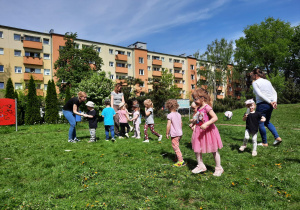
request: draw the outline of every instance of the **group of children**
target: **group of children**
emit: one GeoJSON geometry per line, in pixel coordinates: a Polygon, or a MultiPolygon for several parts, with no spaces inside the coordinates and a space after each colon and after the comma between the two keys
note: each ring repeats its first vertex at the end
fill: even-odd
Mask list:
{"type": "MultiPolygon", "coordinates": [[[[193,132],[192,137],[192,148],[196,156],[198,165],[192,170],[192,173],[197,174],[207,170],[202,158],[202,153],[212,153],[215,160],[215,169],[214,176],[221,176],[224,171],[221,165],[221,159],[218,150],[222,148],[223,146],[219,132],[217,128],[214,124],[218,119],[211,106],[212,102],[210,95],[205,89],[199,88],[192,93],[193,101],[191,107],[194,112],[189,125],[193,132]]],[[[165,104],[168,111],[170,112],[167,117],[166,139],[171,138],[172,146],[177,158],[177,162],[172,166],[179,167],[186,165],[179,147],[179,143],[183,135],[182,128],[182,121],[181,116],[177,111],[179,106],[176,99],[169,99],[165,104]]],[[[265,119],[261,114],[255,111],[255,103],[252,99],[245,102],[248,109],[243,118],[246,123],[245,137],[242,146],[238,149],[243,152],[251,135],[252,135],[253,145],[252,155],[256,156],[257,139],[258,125],[259,121],[264,121],[265,119]]],[[[129,128],[128,121],[133,121],[134,131],[134,138],[139,139],[141,138],[139,128],[141,123],[140,118],[140,111],[138,102],[136,100],[133,104],[133,110],[134,110],[132,119],[129,118],[129,112],[127,111],[125,103],[121,103],[117,112],[119,114],[121,131],[121,137],[124,136],[128,137],[129,128]]],[[[150,99],[144,100],[145,109],[144,142],[149,142],[147,131],[150,127],[151,132],[158,137],[158,141],[162,141],[162,136],[154,130],[153,104],[150,99]]],[[[116,113],[113,108],[110,107],[110,100],[105,101],[106,108],[102,111],[102,115],[104,118],[106,141],[109,141],[109,132],[111,132],[112,141],[115,141],[114,132],[114,122],[113,118],[116,113]]],[[[96,113],[94,109],[94,103],[90,101],[86,103],[89,111],[84,117],[89,117],[89,122],[91,138],[89,142],[93,142],[96,141],[95,134],[95,130],[97,126],[96,113]]]]}

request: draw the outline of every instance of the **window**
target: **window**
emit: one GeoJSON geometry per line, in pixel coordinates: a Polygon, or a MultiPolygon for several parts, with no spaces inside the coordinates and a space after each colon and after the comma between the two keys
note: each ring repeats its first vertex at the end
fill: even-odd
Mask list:
{"type": "Polygon", "coordinates": [[[147,55],[147,59],[150,60],[151,58],[151,56],[149,55],[147,55]]]}
{"type": "Polygon", "coordinates": [[[4,66],[2,65],[0,65],[0,72],[4,72],[4,66]]]}
{"type": "Polygon", "coordinates": [[[144,75],[144,70],[143,69],[139,69],[139,75],[144,75]]]}
{"type": "Polygon", "coordinates": [[[19,34],[14,34],[14,40],[16,41],[20,41],[21,39],[21,35],[19,34]]]}
{"type": "Polygon", "coordinates": [[[41,84],[36,84],[36,89],[41,89],[41,84]]]}
{"type": "Polygon", "coordinates": [[[195,76],[193,75],[191,75],[191,80],[194,80],[195,76]]]}
{"type": "Polygon", "coordinates": [[[155,60],[160,60],[160,57],[158,56],[152,56],[152,59],[155,60]]]}
{"type": "Polygon", "coordinates": [[[131,57],[131,52],[127,52],[127,56],[130,57],[131,57]]]}
{"type": "Polygon", "coordinates": [[[169,70],[171,74],[173,71],[171,68],[170,70],[169,70]]]}
{"type": "Polygon", "coordinates": [[[182,60],[182,64],[184,64],[184,60],[182,60]]]}
{"type": "Polygon", "coordinates": [[[21,89],[19,90],[23,89],[22,84],[23,83],[15,83],[15,88],[16,90],[21,89]]]}
{"type": "Polygon", "coordinates": [[[153,71],[160,71],[160,68],[156,67],[153,67],[153,71]]]}
{"type": "Polygon", "coordinates": [[[101,51],[101,47],[97,47],[96,50],[96,51],[100,53],[101,51]]]}
{"type": "Polygon", "coordinates": [[[45,84],[44,85],[44,90],[47,90],[47,86],[49,85],[45,84]]]}
{"type": "Polygon", "coordinates": [[[125,63],[116,63],[116,66],[119,67],[125,67],[125,63]]]}
{"type": "Polygon", "coordinates": [[[169,58],[169,62],[172,63],[172,58],[169,58]]]}
{"type": "Polygon", "coordinates": [[[151,92],[152,90],[153,89],[148,89],[148,92],[151,92]]]}
{"type": "Polygon", "coordinates": [[[40,39],[42,38],[38,37],[37,37],[25,35],[25,40],[29,41],[40,42],[40,39]]]}
{"type": "Polygon", "coordinates": [[[0,82],[0,89],[4,89],[4,82],[0,82]]]}
{"type": "Polygon", "coordinates": [[[44,69],[44,75],[50,75],[50,69],[44,69]]]}
{"type": "Polygon", "coordinates": [[[0,38],[3,38],[3,31],[0,31],[0,38]]]}
{"type": "Polygon", "coordinates": [[[139,63],[144,63],[144,58],[140,57],[139,58],[139,63]]]}
{"type": "Polygon", "coordinates": [[[22,67],[15,66],[15,73],[22,73],[22,67]]]}
{"type": "Polygon", "coordinates": [[[130,64],[128,64],[128,68],[130,68],[131,70],[132,66],[131,64],[130,64]]]}
{"type": "Polygon", "coordinates": [[[109,66],[112,67],[114,67],[114,62],[109,62],[109,66]]]}
{"type": "Polygon", "coordinates": [[[116,50],[116,54],[118,54],[125,55],[125,51],[120,51],[116,50]]]}
{"type": "Polygon", "coordinates": [[[110,75],[110,79],[114,79],[114,75],[110,75]]]}
{"type": "Polygon", "coordinates": [[[163,56],[162,58],[161,56],[161,60],[164,62],[165,61],[163,56]]]}
{"type": "Polygon", "coordinates": [[[180,60],[174,59],[174,63],[180,63],[180,60]]]}
{"type": "Polygon", "coordinates": [[[183,69],[182,72],[183,76],[185,73],[185,71],[183,69]]]}
{"type": "Polygon", "coordinates": [[[185,84],[185,80],[182,80],[182,84],[185,84]]]}
{"type": "Polygon", "coordinates": [[[113,54],[113,49],[109,49],[109,54],[113,54]]]}
{"type": "Polygon", "coordinates": [[[190,65],[190,69],[193,70],[194,70],[194,65],[190,65]]]}
{"type": "Polygon", "coordinates": [[[79,49],[80,47],[80,45],[76,43],[74,43],[74,47],[75,49],[79,49]]]}
{"type": "Polygon", "coordinates": [[[49,45],[49,39],[45,38],[43,40],[43,44],[48,45],[49,45]]]}
{"type": "Polygon", "coordinates": [[[21,57],[21,51],[19,50],[14,50],[14,56],[21,57]]]}
{"type": "Polygon", "coordinates": [[[174,73],[180,73],[180,70],[174,70],[174,73]]]}
{"type": "Polygon", "coordinates": [[[92,46],[82,44],[82,49],[86,49],[92,46]]]}
{"type": "Polygon", "coordinates": [[[147,69],[149,71],[151,71],[151,66],[148,66],[147,69]]]}
{"type": "Polygon", "coordinates": [[[195,85],[193,83],[191,86],[191,89],[195,89],[195,85]]]}
{"type": "Polygon", "coordinates": [[[28,73],[41,73],[41,69],[29,68],[25,68],[25,72],[28,73]]]}
{"type": "Polygon", "coordinates": [[[25,56],[28,57],[35,57],[40,58],[40,53],[32,52],[25,51],[25,56]]]}
{"type": "Polygon", "coordinates": [[[184,91],[183,89],[182,94],[185,94],[185,90],[184,91]]]}
{"type": "Polygon", "coordinates": [[[0,48],[0,55],[3,55],[4,53],[4,49],[2,48],[0,48]]]}
{"type": "Polygon", "coordinates": [[[145,87],[144,82],[142,83],[140,83],[139,86],[141,87],[145,87]]]}
{"type": "Polygon", "coordinates": [[[44,52],[44,59],[50,59],[50,54],[45,54],[44,52]]]}

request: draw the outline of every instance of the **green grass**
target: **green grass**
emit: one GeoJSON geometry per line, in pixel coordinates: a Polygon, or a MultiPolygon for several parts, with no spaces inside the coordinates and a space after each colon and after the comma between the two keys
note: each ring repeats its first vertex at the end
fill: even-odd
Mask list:
{"type": "MultiPolygon", "coordinates": [[[[156,137],[149,133],[150,143],[142,143],[142,140],[130,139],[117,140],[115,143],[103,141],[105,137],[103,124],[99,123],[97,131],[98,142],[88,144],[89,134],[87,123],[80,123],[77,127],[77,136],[83,141],[76,144],[67,143],[68,124],[50,125],[20,126],[17,133],[14,126],[4,126],[0,128],[0,209],[80,209],[84,208],[109,209],[250,209],[300,209],[300,169],[299,164],[300,160],[299,149],[300,115],[299,110],[300,104],[294,105],[281,105],[273,112],[272,120],[284,142],[278,147],[258,147],[258,157],[251,157],[251,150],[252,144],[242,153],[237,150],[242,143],[245,127],[232,125],[246,125],[242,118],[245,109],[233,110],[233,119],[229,121],[223,121],[223,113],[218,114],[219,120],[216,124],[220,132],[224,147],[220,150],[222,165],[225,171],[221,177],[213,177],[215,163],[212,154],[204,154],[203,157],[208,169],[207,173],[194,175],[190,172],[197,164],[190,142],[192,132],[188,127],[188,118],[183,119],[183,136],[180,147],[187,166],[179,168],[171,167],[175,157],[170,140],[163,138],[162,143],[158,142],[156,137]]],[[[156,119],[156,130],[165,135],[166,122],[156,119]]],[[[273,139],[268,131],[268,141],[272,145],[273,139]]]]}

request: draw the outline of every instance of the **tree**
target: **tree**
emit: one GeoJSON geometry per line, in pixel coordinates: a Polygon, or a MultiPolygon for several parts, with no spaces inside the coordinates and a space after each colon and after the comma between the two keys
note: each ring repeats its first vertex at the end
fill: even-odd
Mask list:
{"type": "Polygon", "coordinates": [[[196,58],[200,60],[199,61],[201,68],[197,69],[197,74],[201,76],[197,83],[197,86],[206,85],[208,90],[214,94],[214,100],[216,100],[217,88],[222,85],[226,83],[227,76],[231,75],[229,70],[230,70],[228,65],[233,63],[232,59],[233,53],[233,41],[228,41],[223,38],[219,41],[217,39],[207,46],[207,49],[204,54],[200,55],[198,51],[194,54],[196,58]],[[200,80],[202,76],[203,80],[200,80]]]}
{"type": "Polygon", "coordinates": [[[95,110],[100,110],[104,108],[105,108],[104,101],[107,98],[111,99],[110,98],[111,92],[114,88],[114,84],[112,80],[106,77],[106,73],[104,72],[94,72],[90,78],[90,79],[86,80],[82,80],[78,85],[78,87],[74,89],[74,94],[78,93],[80,91],[85,91],[88,97],[87,100],[89,101],[93,101],[95,104],[95,110]]]}
{"type": "MultiPolygon", "coordinates": [[[[151,99],[153,103],[154,107],[160,108],[164,106],[165,102],[169,99],[178,99],[180,96],[180,90],[174,83],[173,85],[174,78],[173,74],[169,73],[168,74],[168,69],[163,69],[161,78],[153,78],[151,81],[150,79],[148,85],[152,85],[153,89],[152,91],[147,93],[146,97],[151,99]]],[[[155,112],[158,110],[154,110],[155,112]]]]}
{"type": "Polygon", "coordinates": [[[54,66],[56,70],[55,76],[58,78],[57,85],[59,88],[60,93],[64,93],[66,86],[72,85],[75,89],[81,81],[86,79],[90,77],[94,71],[101,71],[101,66],[103,63],[102,59],[99,56],[99,52],[95,51],[94,46],[85,46],[81,49],[77,49],[77,45],[74,40],[78,37],[76,33],[65,33],[65,46],[59,50],[59,57],[55,63],[54,66]]]}
{"type": "Polygon", "coordinates": [[[25,117],[25,124],[32,125],[40,122],[41,117],[40,116],[40,105],[39,100],[36,93],[36,88],[34,80],[32,76],[31,76],[28,87],[28,91],[26,108],[25,117]]]}
{"type": "Polygon", "coordinates": [[[6,87],[5,98],[15,99],[15,93],[13,84],[11,78],[8,78],[6,87]]]}
{"type": "Polygon", "coordinates": [[[289,48],[291,40],[293,33],[293,29],[290,25],[290,23],[279,20],[280,19],[275,20],[275,19],[271,17],[264,20],[266,21],[260,23],[260,25],[256,24],[252,25],[246,27],[244,31],[245,37],[241,37],[236,41],[235,61],[244,69],[253,70],[254,67],[260,67],[264,70],[266,70],[268,75],[273,72],[276,77],[279,70],[283,69],[284,62],[290,55],[289,48]]]}
{"type": "Polygon", "coordinates": [[[65,98],[65,103],[66,103],[71,99],[71,95],[70,88],[69,86],[66,87],[65,98]]]}
{"type": "Polygon", "coordinates": [[[124,99],[127,103],[130,99],[131,98],[135,98],[136,94],[141,92],[136,88],[134,87],[138,84],[139,85],[143,84],[143,81],[141,79],[132,77],[129,77],[124,79],[124,82],[120,82],[120,83],[122,86],[122,91],[124,95],[124,99]]]}
{"type": "Polygon", "coordinates": [[[58,108],[57,104],[58,104],[57,94],[55,88],[55,84],[53,80],[49,80],[48,83],[47,93],[45,101],[46,105],[45,110],[45,122],[51,124],[57,123],[58,117],[58,108]]]}

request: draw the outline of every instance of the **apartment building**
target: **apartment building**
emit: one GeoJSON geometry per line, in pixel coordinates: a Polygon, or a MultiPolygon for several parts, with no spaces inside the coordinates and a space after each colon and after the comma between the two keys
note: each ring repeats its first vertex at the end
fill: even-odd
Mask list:
{"type": "MultiPolygon", "coordinates": [[[[117,83],[128,77],[140,78],[144,82],[138,89],[138,95],[142,92],[148,92],[152,90],[152,86],[147,83],[149,79],[162,77],[162,69],[167,70],[174,75],[174,82],[181,91],[181,98],[187,98],[196,87],[197,79],[197,59],[191,56],[166,54],[147,50],[147,44],[142,42],[137,42],[127,47],[120,46],[88,40],[76,39],[75,42],[77,48],[81,49],[86,46],[94,45],[104,63],[102,70],[106,72],[109,77],[117,83]]],[[[59,56],[59,48],[65,45],[64,35],[54,33],[54,30],[50,30],[49,33],[45,33],[17,28],[0,25],[0,89],[5,89],[6,83],[9,77],[12,79],[15,89],[26,89],[31,75],[33,76],[37,85],[37,95],[46,96],[47,84],[50,79],[56,79],[54,75],[55,72],[54,65],[59,56]]]]}

